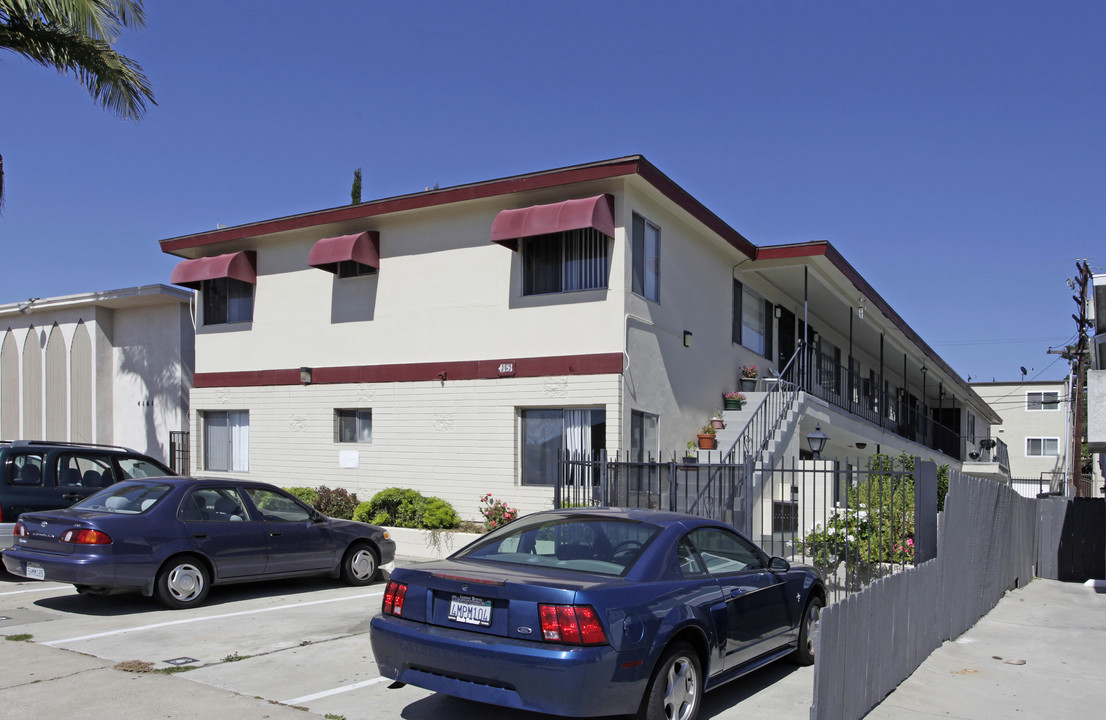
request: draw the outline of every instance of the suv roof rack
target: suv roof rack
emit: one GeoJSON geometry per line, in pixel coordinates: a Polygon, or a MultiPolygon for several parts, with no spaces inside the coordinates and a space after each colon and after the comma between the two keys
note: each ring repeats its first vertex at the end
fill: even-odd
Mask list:
{"type": "Polygon", "coordinates": [[[14,447],[40,446],[59,447],[76,447],[102,449],[106,449],[127,452],[136,453],[137,451],[124,446],[90,443],[59,441],[40,440],[16,440],[9,443],[14,447]]]}

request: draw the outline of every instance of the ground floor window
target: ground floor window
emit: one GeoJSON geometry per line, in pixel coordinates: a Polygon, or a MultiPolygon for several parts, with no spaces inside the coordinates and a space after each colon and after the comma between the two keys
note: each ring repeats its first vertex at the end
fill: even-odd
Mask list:
{"type": "Polygon", "coordinates": [[[521,409],[522,485],[554,485],[558,477],[558,463],[563,453],[574,459],[592,459],[605,445],[606,432],[605,421],[605,408],[564,408],[521,409]]]}
{"type": "Polygon", "coordinates": [[[203,415],[204,459],[204,469],[211,471],[244,472],[249,471],[249,411],[204,411],[203,415]]]}
{"type": "Polygon", "coordinates": [[[659,470],[658,466],[645,464],[659,461],[659,437],[658,430],[659,416],[634,409],[631,413],[630,436],[630,462],[641,464],[631,467],[631,488],[637,490],[645,490],[655,485],[658,489],[657,477],[659,470]]]}
{"type": "Polygon", "coordinates": [[[372,409],[337,409],[336,414],[336,437],[338,443],[372,443],[372,409]]]}

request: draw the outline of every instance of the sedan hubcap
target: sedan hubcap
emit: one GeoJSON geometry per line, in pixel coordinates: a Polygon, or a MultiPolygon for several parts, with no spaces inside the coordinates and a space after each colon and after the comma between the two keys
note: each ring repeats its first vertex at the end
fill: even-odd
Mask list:
{"type": "Polygon", "coordinates": [[[187,564],[182,564],[173,569],[169,575],[167,584],[169,591],[175,599],[182,601],[188,601],[198,596],[203,591],[203,576],[201,571],[193,565],[187,564]]]}
{"type": "Polygon", "coordinates": [[[371,552],[367,550],[363,549],[357,551],[351,559],[351,570],[354,576],[359,579],[365,579],[370,576],[375,572],[375,562],[371,552]]]}
{"type": "Polygon", "coordinates": [[[693,664],[685,657],[677,657],[669,669],[667,685],[664,701],[664,716],[670,720],[685,720],[690,717],[695,706],[698,692],[698,685],[693,664]]]}

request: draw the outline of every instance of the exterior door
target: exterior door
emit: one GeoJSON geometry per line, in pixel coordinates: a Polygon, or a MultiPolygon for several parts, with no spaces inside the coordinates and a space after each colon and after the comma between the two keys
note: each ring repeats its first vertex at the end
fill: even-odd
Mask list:
{"type": "Polygon", "coordinates": [[[796,339],[795,331],[796,323],[796,316],[787,309],[781,307],[777,330],[778,334],[778,367],[781,373],[786,364],[791,358],[795,351],[796,339]]]}

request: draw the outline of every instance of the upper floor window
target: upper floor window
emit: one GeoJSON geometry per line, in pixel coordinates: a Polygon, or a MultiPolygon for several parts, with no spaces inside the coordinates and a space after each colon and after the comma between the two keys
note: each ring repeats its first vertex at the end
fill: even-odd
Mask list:
{"type": "Polygon", "coordinates": [[[609,238],[594,228],[584,229],[523,238],[521,243],[523,274],[522,295],[535,295],[607,288],[610,262],[609,252],[609,238]]]}
{"type": "Polygon", "coordinates": [[[1026,395],[1026,411],[1059,410],[1059,393],[1054,390],[1049,392],[1028,392],[1026,395]]]}
{"type": "Polygon", "coordinates": [[[254,284],[226,277],[214,279],[204,280],[202,284],[203,306],[203,324],[208,325],[247,322],[252,322],[254,298],[253,299],[254,284]]]}
{"type": "Polygon", "coordinates": [[[739,281],[734,278],[733,288],[732,342],[743,346],[765,357],[770,357],[772,342],[769,320],[772,316],[772,304],[753,291],[747,288],[739,281]]]}
{"type": "Polygon", "coordinates": [[[1059,457],[1059,438],[1026,438],[1026,457],[1059,457]]]}
{"type": "Polygon", "coordinates": [[[634,212],[632,224],[632,292],[659,303],[660,247],[660,228],[634,212]]]}
{"type": "Polygon", "coordinates": [[[344,278],[357,277],[367,275],[373,275],[377,273],[377,268],[362,263],[355,260],[347,260],[337,263],[337,277],[344,278]]]}

